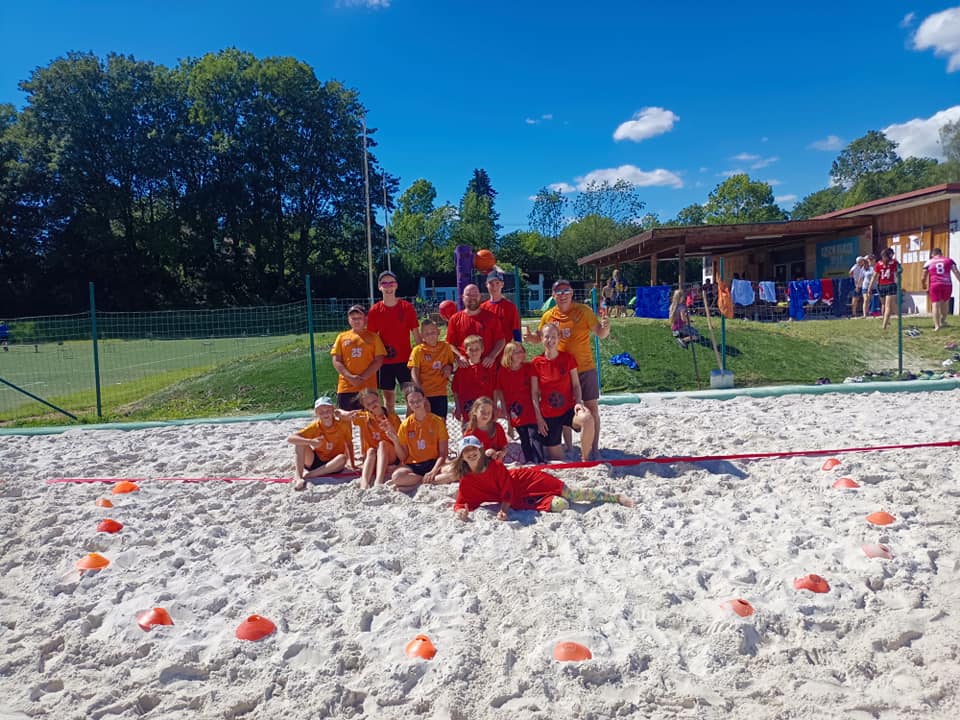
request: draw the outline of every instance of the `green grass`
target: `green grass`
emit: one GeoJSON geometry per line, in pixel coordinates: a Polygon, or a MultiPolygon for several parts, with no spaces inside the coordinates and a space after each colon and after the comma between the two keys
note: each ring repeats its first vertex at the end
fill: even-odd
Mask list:
{"type": "MultiPolygon", "coordinates": [[[[54,395],[51,400],[79,415],[84,422],[152,420],[270,413],[310,408],[313,398],[308,343],[305,337],[258,338],[262,344],[249,344],[251,339],[212,341],[132,341],[102,353],[120,355],[113,368],[104,360],[105,377],[116,378],[117,368],[126,368],[127,378],[103,383],[104,418],[96,418],[92,385],[92,361],[62,357],[75,349],[61,350],[57,362],[81,366],[90,377],[70,380],[52,374],[49,383],[88,385],[54,395]]],[[[726,339],[730,351],[726,365],[734,373],[737,386],[809,384],[824,376],[836,384],[848,376],[897,369],[897,335],[895,326],[883,332],[878,319],[762,323],[740,320],[726,322],[726,339]]],[[[704,317],[694,319],[705,342],[684,350],[677,346],[665,321],[615,318],[611,337],[600,343],[604,392],[648,392],[709,388],[709,371],[718,367],[704,317]],[[638,361],[639,371],[609,364],[610,356],[627,351],[638,361]]],[[[940,362],[954,353],[943,348],[948,341],[960,341],[960,327],[933,334],[930,318],[905,318],[903,327],[916,326],[922,331],[918,338],[904,337],[904,371],[943,370],[940,362]]],[[[39,425],[71,421],[31,401],[0,412],[0,420],[21,425],[39,425]]],[[[319,393],[334,393],[336,379],[328,355],[335,333],[316,335],[319,393]]],[[[7,373],[7,358],[0,357],[0,376],[15,382],[7,373]]],[[[719,326],[715,318],[715,333],[719,343],[719,326]]]]}

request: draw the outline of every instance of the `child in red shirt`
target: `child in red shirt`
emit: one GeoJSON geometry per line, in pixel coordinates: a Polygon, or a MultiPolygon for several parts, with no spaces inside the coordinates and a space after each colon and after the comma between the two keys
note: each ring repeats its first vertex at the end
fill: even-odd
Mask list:
{"type": "Polygon", "coordinates": [[[526,463],[545,464],[544,452],[537,426],[537,418],[532,404],[531,389],[532,366],[526,360],[526,352],[524,346],[517,342],[509,342],[504,349],[502,363],[498,369],[496,389],[496,400],[519,437],[522,450],[526,463]]]}
{"type": "Polygon", "coordinates": [[[468,359],[468,365],[457,369],[454,375],[452,386],[454,401],[454,417],[462,422],[466,422],[473,402],[481,396],[493,397],[495,386],[495,367],[486,367],[482,364],[484,348],[482,337],[475,335],[470,335],[464,341],[464,350],[468,359]]]}
{"type": "Polygon", "coordinates": [[[482,441],[486,456],[502,461],[506,453],[507,439],[504,430],[494,418],[494,403],[491,398],[483,396],[476,399],[471,408],[468,422],[464,431],[464,435],[473,435],[482,441]]]}

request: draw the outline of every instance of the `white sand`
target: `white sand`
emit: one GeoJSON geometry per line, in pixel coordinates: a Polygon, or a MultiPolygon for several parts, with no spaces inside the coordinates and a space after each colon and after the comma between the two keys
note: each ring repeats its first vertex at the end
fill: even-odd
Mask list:
{"type": "MultiPolygon", "coordinates": [[[[44,484],[55,476],[275,476],[290,473],[292,452],[283,439],[299,421],[135,431],[72,431],[56,436],[0,438],[2,551],[0,555],[0,718],[309,718],[320,717],[427,718],[947,718],[960,718],[960,452],[955,448],[845,454],[836,472],[821,472],[822,457],[640,466],[559,472],[570,484],[622,489],[638,498],[637,510],[610,505],[555,515],[518,514],[504,524],[482,510],[466,525],[452,514],[453,487],[426,487],[411,497],[382,488],[362,493],[353,483],[315,486],[298,495],[288,485],[144,483],[140,493],[115,497],[112,511],[94,507],[106,486],[44,484]],[[234,628],[252,612],[275,620],[279,632],[257,644],[234,639],[234,628]],[[137,612],[155,606],[167,607],[176,625],[144,633],[134,624],[137,612]],[[593,661],[556,664],[551,648],[562,639],[589,645],[593,661]],[[406,659],[403,646],[419,632],[429,635],[439,652],[430,663],[406,659]],[[72,564],[94,550],[113,561],[106,570],[78,578],[72,564]],[[792,579],[810,573],[824,576],[832,588],[825,596],[793,590],[792,579]],[[865,542],[889,544],[893,560],[867,559],[859,548],[865,542]],[[757,610],[741,620],[720,604],[742,596],[757,610]],[[898,519],[886,529],[867,525],[864,516],[882,508],[898,519]],[[104,516],[127,524],[115,537],[94,531],[104,516]],[[835,491],[830,485],[843,474],[863,484],[858,491],[835,491]]],[[[658,401],[603,409],[602,447],[649,455],[692,455],[820,449],[960,439],[960,390],[940,393],[800,396],[725,401],[658,401]],[[935,428],[929,418],[934,407],[943,410],[935,428]]]]}

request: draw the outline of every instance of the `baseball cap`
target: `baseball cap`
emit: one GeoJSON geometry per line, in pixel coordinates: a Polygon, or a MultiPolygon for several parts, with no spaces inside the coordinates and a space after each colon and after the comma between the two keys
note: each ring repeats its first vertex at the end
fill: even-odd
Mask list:
{"type": "Polygon", "coordinates": [[[325,406],[333,407],[333,403],[330,397],[323,396],[318,398],[317,398],[314,404],[315,409],[320,407],[325,406]]]}
{"type": "Polygon", "coordinates": [[[461,440],[458,453],[458,456],[462,454],[467,448],[476,448],[482,451],[484,446],[478,437],[471,435],[466,435],[461,440]]]}
{"type": "Polygon", "coordinates": [[[348,315],[358,312],[362,314],[366,315],[365,309],[360,305],[352,305],[347,312],[348,315]]]}
{"type": "Polygon", "coordinates": [[[486,279],[487,282],[493,281],[497,281],[504,282],[504,274],[499,270],[493,270],[487,274],[486,279]]]}
{"type": "Polygon", "coordinates": [[[387,270],[380,273],[378,277],[378,285],[384,278],[389,277],[395,279],[393,280],[397,280],[396,274],[389,270],[387,270]]]}
{"type": "Polygon", "coordinates": [[[856,259],[857,262],[867,259],[866,256],[858,256],[856,259]]]}
{"type": "Polygon", "coordinates": [[[555,291],[561,287],[568,287],[572,288],[570,281],[566,279],[560,278],[555,281],[552,286],[552,290],[555,291]]]}

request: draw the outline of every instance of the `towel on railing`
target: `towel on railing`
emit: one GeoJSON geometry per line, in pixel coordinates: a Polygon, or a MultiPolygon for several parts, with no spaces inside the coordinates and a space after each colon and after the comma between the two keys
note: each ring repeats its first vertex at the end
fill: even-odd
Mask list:
{"type": "Polygon", "coordinates": [[[766,302],[777,302],[775,283],[772,281],[761,281],[757,284],[759,285],[759,299],[766,302]]]}
{"type": "Polygon", "coordinates": [[[752,305],[755,301],[755,293],[751,282],[747,280],[737,279],[733,279],[731,283],[731,296],[735,304],[743,306],[747,306],[752,305]]]}
{"type": "Polygon", "coordinates": [[[721,315],[729,319],[734,318],[734,306],[729,286],[723,280],[718,280],[717,283],[718,290],[717,307],[721,315]]]}

